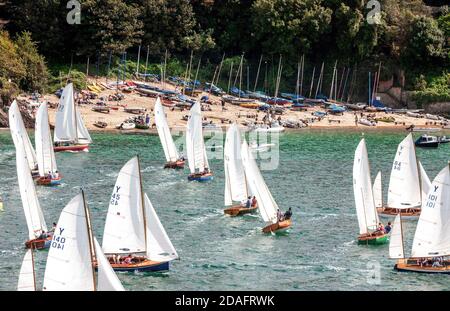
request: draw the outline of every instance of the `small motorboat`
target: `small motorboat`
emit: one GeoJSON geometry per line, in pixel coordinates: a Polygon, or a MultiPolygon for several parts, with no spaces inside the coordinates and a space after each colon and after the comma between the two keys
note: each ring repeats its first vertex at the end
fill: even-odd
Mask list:
{"type": "Polygon", "coordinates": [[[134,124],[136,123],[127,122],[123,122],[115,127],[117,128],[115,129],[127,130],[134,129],[136,125],[134,124]]]}
{"type": "Polygon", "coordinates": [[[376,122],[368,120],[369,119],[362,118],[360,119],[359,119],[358,123],[363,125],[370,126],[376,126],[376,122]]]}
{"type": "Polygon", "coordinates": [[[436,148],[438,147],[440,142],[438,138],[438,137],[430,135],[425,134],[421,136],[415,141],[415,145],[416,147],[431,148],[436,148]]]}
{"type": "Polygon", "coordinates": [[[450,137],[445,136],[442,136],[438,137],[438,139],[440,144],[449,143],[450,141],[450,137]]]}
{"type": "Polygon", "coordinates": [[[99,128],[106,128],[107,126],[107,122],[99,120],[97,121],[93,124],[93,125],[99,128]]]}

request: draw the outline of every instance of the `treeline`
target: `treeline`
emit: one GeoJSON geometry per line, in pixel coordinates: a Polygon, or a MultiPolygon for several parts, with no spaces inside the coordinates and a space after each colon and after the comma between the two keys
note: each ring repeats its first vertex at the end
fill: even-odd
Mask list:
{"type": "Polygon", "coordinates": [[[379,14],[367,7],[367,0],[254,0],[81,0],[81,24],[68,24],[67,0],[9,0],[4,7],[9,22],[6,27],[14,38],[26,30],[50,63],[84,62],[87,57],[106,62],[110,54],[119,57],[123,52],[131,49],[135,55],[139,45],[151,52],[151,62],[160,62],[167,50],[172,59],[177,57],[186,61],[192,51],[210,63],[218,64],[224,52],[229,57],[244,54],[251,64],[256,64],[262,53],[266,60],[278,60],[278,55],[283,54],[285,78],[293,80],[300,56],[304,54],[308,64],[319,65],[324,60],[330,67],[337,59],[341,66],[352,67],[356,64],[365,63],[375,69],[381,60],[383,64],[383,73],[389,75],[397,71],[405,72],[412,87],[430,75],[442,75],[450,66],[450,15],[447,7],[432,9],[419,0],[379,0],[381,10],[379,14]]]}

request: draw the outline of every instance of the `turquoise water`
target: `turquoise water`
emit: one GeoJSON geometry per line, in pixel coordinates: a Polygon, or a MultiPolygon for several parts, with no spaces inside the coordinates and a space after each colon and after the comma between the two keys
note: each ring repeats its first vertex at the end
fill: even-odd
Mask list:
{"type": "MultiPolygon", "coordinates": [[[[294,224],[288,234],[279,236],[261,234],[263,223],[259,215],[231,218],[223,215],[224,172],[222,160],[211,160],[210,165],[215,174],[214,181],[202,184],[187,181],[188,171],[163,170],[164,158],[158,136],[94,134],[90,153],[57,153],[57,162],[64,179],[63,185],[56,188],[37,187],[37,191],[48,225],[57,220],[62,208],[83,187],[92,214],[95,236],[101,240],[109,200],[119,169],[133,156],[139,153],[143,171],[144,187],[181,258],[171,263],[170,271],[156,274],[136,274],[118,273],[119,277],[127,290],[450,290],[450,276],[401,273],[393,271],[394,260],[388,259],[388,246],[357,246],[358,229],[352,189],[352,168],[354,151],[361,137],[361,132],[328,130],[295,132],[280,135],[280,162],[277,170],[267,170],[262,173],[274,198],[282,210],[292,207],[294,224]]],[[[25,253],[23,243],[28,237],[17,182],[14,147],[8,132],[0,132],[0,193],[4,199],[4,211],[0,213],[0,290],[15,290],[22,258],[25,253]]],[[[382,170],[385,199],[392,161],[398,144],[405,136],[404,132],[370,132],[365,134],[373,178],[378,170],[382,170]]],[[[450,157],[450,143],[435,150],[418,149],[417,154],[431,180],[445,166],[450,157]]],[[[39,251],[36,256],[38,285],[42,284],[47,251],[39,251]]],[[[407,255],[412,242],[416,221],[405,222],[407,255]]]]}

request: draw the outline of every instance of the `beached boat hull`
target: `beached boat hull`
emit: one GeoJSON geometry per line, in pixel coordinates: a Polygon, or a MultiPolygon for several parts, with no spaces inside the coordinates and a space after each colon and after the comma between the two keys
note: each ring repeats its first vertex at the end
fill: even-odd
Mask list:
{"type": "Polygon", "coordinates": [[[36,183],[37,185],[50,186],[60,185],[62,180],[62,178],[61,176],[55,179],[40,178],[36,180],[36,183]]]}
{"type": "Polygon", "coordinates": [[[39,250],[40,249],[46,249],[50,247],[52,239],[52,236],[50,236],[45,239],[39,239],[29,240],[25,242],[25,247],[28,249],[32,248],[35,249],[39,250]]]}
{"type": "Polygon", "coordinates": [[[185,162],[186,161],[178,161],[174,162],[167,162],[164,166],[165,170],[167,168],[176,169],[180,169],[184,168],[185,162]]]}
{"type": "Polygon", "coordinates": [[[378,207],[377,210],[379,216],[382,217],[395,217],[400,212],[402,219],[416,219],[420,216],[421,210],[420,208],[411,208],[407,210],[400,210],[395,208],[385,207],[378,207]]]}
{"type": "Polygon", "coordinates": [[[381,245],[385,244],[389,242],[389,239],[387,234],[382,234],[384,235],[379,235],[373,236],[375,235],[367,236],[359,236],[358,239],[358,244],[365,245],[381,245]]]}
{"type": "Polygon", "coordinates": [[[60,146],[55,146],[54,149],[55,152],[88,152],[89,150],[89,145],[87,144],[81,144],[83,145],[78,145],[60,146]]]}
{"type": "Polygon", "coordinates": [[[224,210],[224,214],[226,214],[234,217],[235,216],[240,216],[251,213],[255,213],[258,209],[257,207],[253,207],[249,208],[243,207],[240,205],[235,205],[237,206],[233,206],[224,210]]]}
{"type": "Polygon", "coordinates": [[[291,219],[287,219],[289,220],[286,220],[269,225],[263,228],[262,231],[265,233],[272,233],[270,232],[277,233],[281,233],[286,232],[286,230],[290,228],[292,224],[292,220],[291,219]]]}
{"type": "MultiPolygon", "coordinates": [[[[450,265],[441,267],[423,266],[417,263],[413,264],[407,262],[411,260],[400,260],[395,264],[394,268],[396,271],[403,272],[427,273],[430,274],[450,274],[450,265]]],[[[415,258],[412,260],[417,262],[415,258]]]]}
{"type": "Polygon", "coordinates": [[[188,180],[191,181],[195,181],[204,182],[213,180],[213,176],[212,173],[207,173],[209,174],[201,174],[203,175],[197,174],[192,174],[188,175],[188,180]]]}
{"type": "Polygon", "coordinates": [[[134,264],[117,264],[111,263],[111,267],[116,271],[129,272],[147,272],[168,271],[169,269],[169,262],[155,262],[153,261],[147,260],[145,261],[140,263],[134,264]]]}

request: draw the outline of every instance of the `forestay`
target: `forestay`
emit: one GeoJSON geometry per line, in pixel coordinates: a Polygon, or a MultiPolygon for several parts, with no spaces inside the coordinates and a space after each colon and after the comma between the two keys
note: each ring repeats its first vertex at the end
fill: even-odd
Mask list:
{"type": "Polygon", "coordinates": [[[246,200],[249,195],[248,191],[247,182],[241,156],[241,135],[238,127],[234,122],[227,131],[224,150],[224,160],[225,182],[225,206],[233,205],[233,201],[238,202],[246,200]]]}
{"type": "Polygon", "coordinates": [[[258,202],[258,209],[263,219],[267,223],[277,223],[277,214],[278,206],[271,194],[260,172],[256,162],[253,155],[249,149],[246,141],[244,140],[242,144],[241,151],[241,155],[244,169],[251,192],[255,195],[258,202]]]}
{"type": "Polygon", "coordinates": [[[31,172],[28,165],[27,156],[23,148],[22,144],[18,144],[16,150],[16,162],[18,181],[21,198],[29,233],[29,239],[35,239],[40,235],[42,231],[47,232],[47,228],[41,207],[40,206],[36,192],[35,186],[31,176],[31,172]]]}
{"type": "Polygon", "coordinates": [[[400,209],[414,208],[421,206],[421,184],[419,178],[419,172],[414,143],[411,133],[399,144],[392,168],[389,185],[388,196],[388,207],[400,209]]]}
{"type": "Polygon", "coordinates": [[[436,177],[433,182],[431,188],[423,205],[415,233],[412,250],[412,257],[426,257],[445,256],[450,255],[450,169],[448,164],[436,177]]]}
{"type": "Polygon", "coordinates": [[[393,259],[401,259],[405,258],[404,251],[403,236],[401,218],[401,214],[397,214],[396,218],[395,218],[394,222],[389,241],[390,241],[389,246],[389,257],[393,259]]]}
{"type": "Polygon", "coordinates": [[[35,139],[37,162],[38,160],[39,176],[44,177],[49,171],[53,173],[57,171],[57,166],[51,137],[51,133],[49,124],[47,104],[46,103],[42,103],[39,108],[36,115],[35,132],[35,139]]]}
{"type": "Polygon", "coordinates": [[[70,201],[62,211],[55,230],[49,252],[44,276],[43,291],[91,291],[95,290],[95,279],[93,267],[93,249],[90,232],[88,226],[89,219],[87,218],[83,195],[79,194],[70,201]]]}
{"type": "Polygon", "coordinates": [[[23,260],[19,274],[18,284],[17,289],[19,291],[36,291],[35,277],[33,257],[33,250],[29,249],[28,249],[23,259],[23,260]]]}
{"type": "Polygon", "coordinates": [[[157,261],[170,261],[178,258],[178,255],[167,234],[157,215],[155,210],[151,202],[146,194],[144,195],[145,203],[146,224],[147,236],[147,256],[150,260],[157,261]]]}
{"type": "Polygon", "coordinates": [[[372,186],[370,174],[370,169],[365,141],[363,138],[359,144],[355,152],[354,164],[353,165],[353,184],[354,194],[360,234],[365,234],[369,232],[369,230],[375,230],[378,223],[378,215],[376,209],[372,190],[372,186]]]}
{"type": "Polygon", "coordinates": [[[200,173],[204,172],[206,167],[210,168],[208,162],[203,138],[201,109],[199,103],[195,103],[190,110],[189,117],[187,125],[186,142],[187,155],[189,164],[190,172],[195,173],[197,169],[200,173]]]}
{"type": "Polygon", "coordinates": [[[96,238],[94,238],[94,242],[95,250],[98,266],[98,280],[97,291],[125,291],[120,281],[111,266],[108,260],[104,254],[96,238]]]}
{"type": "Polygon", "coordinates": [[[146,248],[142,200],[141,195],[141,187],[138,158],[134,157],[123,166],[116,181],[109,205],[104,231],[102,245],[105,254],[111,254],[137,252],[145,252],[146,248]]]}
{"type": "Polygon", "coordinates": [[[35,151],[32,145],[24,124],[17,102],[14,100],[9,109],[9,123],[10,129],[14,144],[17,150],[19,143],[23,146],[27,156],[27,162],[30,170],[34,170],[37,165],[37,161],[35,151]]]}
{"type": "Polygon", "coordinates": [[[179,155],[170,132],[170,131],[161,101],[159,96],[156,101],[155,108],[155,122],[161,143],[163,147],[164,152],[167,162],[174,162],[179,159],[179,155]]]}

